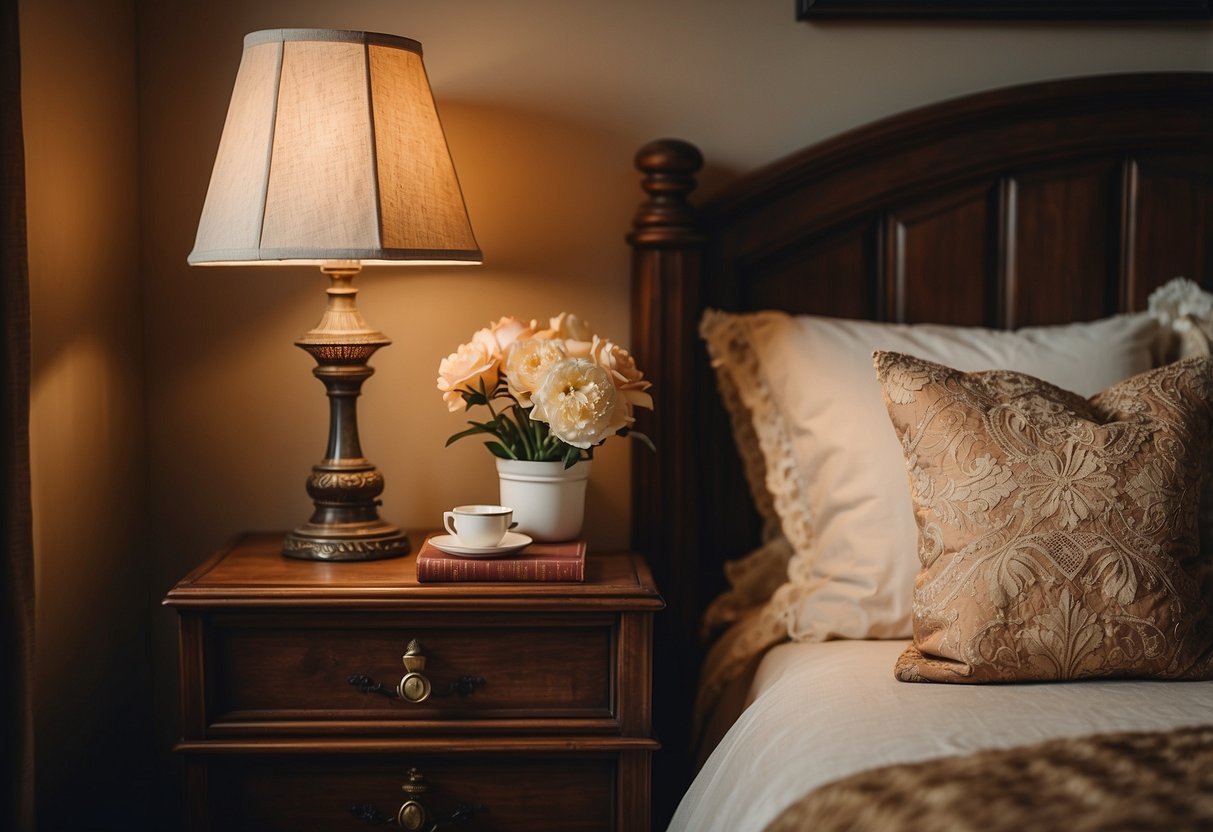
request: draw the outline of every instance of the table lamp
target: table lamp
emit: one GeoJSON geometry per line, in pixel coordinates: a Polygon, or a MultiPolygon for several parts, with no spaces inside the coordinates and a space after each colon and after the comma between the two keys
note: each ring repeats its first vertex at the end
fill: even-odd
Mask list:
{"type": "Polygon", "coordinates": [[[382,474],[362,455],[355,406],[363,383],[374,371],[367,363],[373,353],[391,341],[367,324],[356,307],[353,277],[365,265],[477,263],[481,260],[424,69],[420,43],[407,38],[372,33],[308,29],[254,31],[247,37],[189,264],[196,265],[316,265],[331,278],[326,309],[318,325],[295,343],[316,359],[315,375],[324,383],[331,408],[326,457],[314,467],[306,485],[315,507],[310,519],[286,536],[282,554],[295,558],[330,561],[362,561],[401,556],[410,551],[406,533],[379,517],[378,504],[384,485],[382,474]]]}

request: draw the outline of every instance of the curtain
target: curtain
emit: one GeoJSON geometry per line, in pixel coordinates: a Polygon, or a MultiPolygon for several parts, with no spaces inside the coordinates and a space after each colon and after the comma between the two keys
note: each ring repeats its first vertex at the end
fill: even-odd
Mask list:
{"type": "Polygon", "coordinates": [[[3,3],[3,40],[0,48],[3,64],[3,95],[0,99],[0,176],[4,177],[0,192],[0,271],[2,278],[2,333],[0,337],[0,360],[4,393],[0,406],[0,440],[3,462],[0,496],[3,500],[3,562],[0,570],[0,718],[3,722],[3,769],[10,773],[4,785],[4,805],[0,807],[0,828],[23,832],[34,832],[33,678],[34,575],[30,487],[28,425],[30,376],[30,330],[25,211],[24,159],[21,108],[18,3],[3,3]]]}

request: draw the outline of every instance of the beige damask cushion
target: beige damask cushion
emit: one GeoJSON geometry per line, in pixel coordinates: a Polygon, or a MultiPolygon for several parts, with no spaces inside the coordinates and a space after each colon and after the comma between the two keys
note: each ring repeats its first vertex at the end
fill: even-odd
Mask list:
{"type": "Polygon", "coordinates": [[[896,676],[903,681],[998,682],[1113,677],[1207,678],[1213,675],[1213,566],[1198,546],[1198,503],[1210,448],[1213,359],[1191,358],[1137,375],[1086,399],[1027,375],[1006,371],[966,373],[900,353],[876,352],[875,363],[893,425],[905,457],[917,525],[920,572],[915,583],[913,603],[914,642],[897,663],[896,676]]]}

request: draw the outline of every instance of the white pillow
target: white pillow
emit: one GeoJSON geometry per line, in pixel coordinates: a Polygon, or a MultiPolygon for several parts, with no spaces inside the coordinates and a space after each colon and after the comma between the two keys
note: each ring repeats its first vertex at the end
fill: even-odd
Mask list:
{"type": "Polygon", "coordinates": [[[1088,323],[1005,331],[980,328],[889,324],[770,312],[737,315],[708,310],[700,327],[723,388],[735,390],[734,427],[748,419],[761,453],[747,465],[747,476],[764,481],[780,531],[791,545],[786,582],[773,593],[764,615],[768,622],[779,621],[793,640],[814,641],[835,638],[909,638],[913,583],[918,570],[917,537],[903,454],[889,422],[872,363],[873,350],[904,352],[964,370],[1009,369],[1031,374],[1086,396],[1154,366],[1160,324],[1147,313],[1123,315],[1088,323]]]}

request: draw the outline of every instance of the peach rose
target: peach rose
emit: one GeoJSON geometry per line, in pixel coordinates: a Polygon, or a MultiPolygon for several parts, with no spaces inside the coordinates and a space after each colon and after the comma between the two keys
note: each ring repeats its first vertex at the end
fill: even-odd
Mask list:
{"type": "Polygon", "coordinates": [[[619,392],[625,409],[628,426],[634,421],[633,409],[636,407],[653,408],[652,396],[646,392],[651,386],[651,382],[645,380],[643,374],[637,367],[634,359],[626,349],[610,341],[594,336],[588,355],[596,364],[608,372],[614,385],[619,392]]]}
{"type": "Polygon", "coordinates": [[[562,312],[549,320],[549,329],[536,333],[536,337],[546,340],[557,339],[576,341],[589,342],[593,336],[591,327],[588,322],[571,313],[562,312]]]}
{"type": "Polygon", "coordinates": [[[450,412],[456,412],[464,408],[465,404],[460,391],[466,389],[478,390],[481,382],[490,395],[497,384],[499,376],[499,362],[485,345],[481,337],[474,337],[472,342],[463,345],[440,362],[437,385],[450,412]]]}
{"type": "Polygon", "coordinates": [[[532,338],[535,334],[536,322],[532,320],[529,324],[514,317],[503,316],[495,323],[490,324],[488,328],[480,331],[474,337],[484,343],[494,357],[499,359],[503,358],[511,345],[521,339],[532,338]]]}

